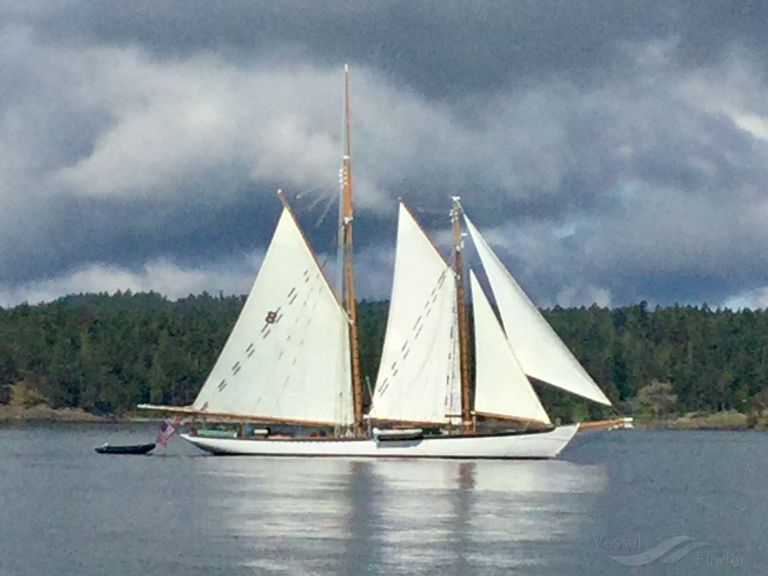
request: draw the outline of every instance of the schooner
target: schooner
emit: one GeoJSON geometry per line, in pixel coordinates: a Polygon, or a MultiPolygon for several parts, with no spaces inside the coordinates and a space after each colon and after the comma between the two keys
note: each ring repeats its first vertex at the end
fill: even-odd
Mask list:
{"type": "Polygon", "coordinates": [[[345,66],[343,147],[339,225],[341,286],[338,295],[329,282],[285,197],[280,193],[283,210],[252,289],[218,359],[191,407],[138,405],[143,408],[207,419],[225,419],[263,424],[261,429],[244,428],[231,438],[189,432],[181,437],[211,453],[277,456],[424,457],[453,458],[555,458],[569,442],[580,425],[554,426],[529,381],[529,377],[610,407],[611,403],[531,302],[454,198],[451,213],[454,234],[453,263],[445,260],[404,203],[400,202],[393,283],[383,351],[368,414],[364,414],[353,262],[353,205],[350,132],[349,73],[345,66]],[[500,323],[472,269],[468,275],[473,304],[475,380],[472,386],[469,367],[469,330],[466,307],[462,220],[466,225],[487,276],[501,316],[500,323]],[[285,425],[314,433],[273,434],[268,425],[285,425]]]}

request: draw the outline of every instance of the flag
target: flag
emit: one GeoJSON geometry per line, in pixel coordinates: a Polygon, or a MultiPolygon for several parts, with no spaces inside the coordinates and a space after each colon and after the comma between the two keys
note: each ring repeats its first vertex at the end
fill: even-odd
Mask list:
{"type": "Polygon", "coordinates": [[[180,416],[176,416],[172,422],[168,421],[167,419],[162,422],[160,430],[156,439],[156,444],[165,447],[168,441],[176,432],[182,422],[182,418],[180,416]]]}

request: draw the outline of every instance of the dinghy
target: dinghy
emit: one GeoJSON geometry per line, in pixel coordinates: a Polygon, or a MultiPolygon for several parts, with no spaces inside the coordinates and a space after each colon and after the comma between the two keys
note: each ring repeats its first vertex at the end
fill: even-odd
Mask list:
{"type": "Polygon", "coordinates": [[[146,454],[153,450],[157,445],[153,443],[134,445],[129,445],[113,446],[108,443],[106,443],[94,449],[96,452],[102,454],[139,455],[146,454]]]}

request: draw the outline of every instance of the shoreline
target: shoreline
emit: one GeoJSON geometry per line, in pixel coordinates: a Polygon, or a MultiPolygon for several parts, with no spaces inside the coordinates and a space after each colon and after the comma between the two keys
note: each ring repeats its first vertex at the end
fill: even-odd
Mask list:
{"type": "MultiPolygon", "coordinates": [[[[43,404],[26,408],[0,404],[0,424],[27,423],[90,423],[111,424],[144,423],[162,422],[164,418],[159,416],[141,416],[134,412],[122,414],[95,415],[78,408],[65,408],[55,409],[43,404]]],[[[731,411],[705,414],[689,414],[657,419],[645,419],[641,417],[635,417],[634,426],[642,430],[669,430],[762,431],[768,430],[768,418],[761,416],[751,422],[748,416],[738,412],[731,411]]]]}
{"type": "Polygon", "coordinates": [[[6,405],[0,405],[0,424],[29,423],[91,423],[110,424],[143,423],[161,422],[164,418],[140,416],[130,413],[123,415],[117,415],[113,414],[101,415],[92,414],[80,408],[62,408],[56,409],[43,405],[26,408],[6,405]]]}
{"type": "Polygon", "coordinates": [[[768,420],[763,414],[751,416],[733,410],[728,411],[709,413],[691,413],[655,419],[636,418],[635,423],[637,428],[652,430],[698,430],[745,431],[749,430],[762,431],[768,429],[768,420]]]}

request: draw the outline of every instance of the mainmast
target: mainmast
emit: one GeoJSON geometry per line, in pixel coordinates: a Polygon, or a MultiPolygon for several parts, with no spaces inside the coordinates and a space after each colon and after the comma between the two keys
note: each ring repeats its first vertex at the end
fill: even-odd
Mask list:
{"type": "Polygon", "coordinates": [[[474,432],[474,422],[472,416],[472,409],[469,373],[468,334],[468,328],[464,282],[463,245],[461,226],[462,209],[459,197],[452,197],[453,204],[451,212],[451,218],[453,226],[454,240],[454,264],[456,279],[457,308],[460,350],[460,367],[462,402],[462,422],[465,432],[474,432]]]}
{"type": "Polygon", "coordinates": [[[346,290],[342,290],[342,295],[349,321],[349,333],[351,357],[351,369],[353,392],[354,420],[355,436],[363,436],[363,417],[362,402],[363,391],[360,370],[360,360],[354,273],[353,264],[353,210],[352,191],[351,156],[351,135],[349,89],[349,67],[345,64],[344,95],[343,155],[341,174],[340,228],[341,244],[343,252],[343,283],[346,290]]]}

